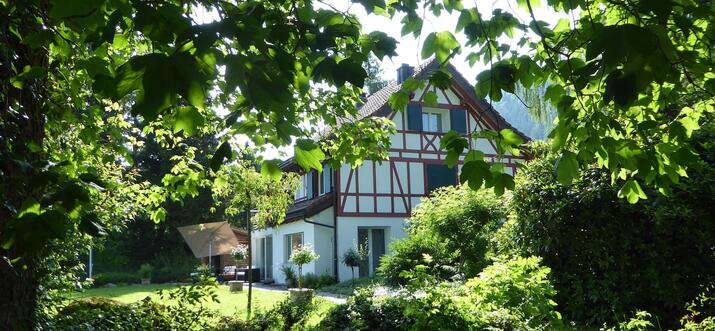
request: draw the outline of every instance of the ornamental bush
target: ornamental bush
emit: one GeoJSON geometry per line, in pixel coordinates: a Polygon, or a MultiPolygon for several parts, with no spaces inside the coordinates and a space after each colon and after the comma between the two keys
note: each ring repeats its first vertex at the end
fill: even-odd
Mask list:
{"type": "Polygon", "coordinates": [[[52,324],[52,328],[58,330],[88,331],[93,330],[172,330],[171,321],[163,306],[154,303],[150,301],[141,301],[130,304],[123,304],[107,298],[91,297],[73,301],[58,313],[52,324]]]}
{"type": "Polygon", "coordinates": [[[489,190],[474,191],[464,187],[446,187],[436,191],[415,208],[406,228],[408,238],[395,241],[391,244],[392,255],[383,257],[378,271],[389,284],[405,284],[408,280],[401,276],[406,271],[412,270],[418,265],[428,266],[428,273],[440,279],[444,280],[457,276],[468,278],[476,276],[488,263],[485,257],[489,246],[490,239],[507,216],[506,197],[497,197],[489,190]]]}
{"type": "Polygon", "coordinates": [[[313,251],[312,246],[308,245],[301,245],[292,251],[290,256],[289,261],[294,264],[298,267],[298,277],[297,279],[299,288],[302,288],[302,269],[303,265],[310,263],[318,259],[319,255],[313,251]]]}
{"type": "Polygon", "coordinates": [[[509,261],[499,261],[488,267],[476,277],[463,284],[455,282],[443,282],[434,286],[419,288],[406,288],[386,296],[375,296],[372,288],[359,289],[345,304],[333,308],[319,326],[320,330],[547,330],[560,329],[563,325],[559,313],[555,310],[556,304],[553,300],[555,291],[548,279],[549,269],[540,265],[540,259],[535,257],[525,258],[519,257],[509,261]]]}
{"type": "Polygon", "coordinates": [[[548,155],[530,162],[518,174],[512,204],[516,219],[502,239],[502,250],[508,251],[510,244],[517,254],[542,256],[545,265],[551,268],[554,285],[558,293],[556,297],[568,319],[585,324],[600,325],[605,322],[612,323],[624,316],[630,316],[638,310],[648,311],[659,319],[663,327],[676,327],[680,317],[685,314],[685,305],[699,293],[702,284],[707,284],[715,278],[715,224],[712,220],[715,212],[715,136],[711,126],[709,132],[696,138],[693,143],[702,158],[698,167],[693,167],[667,197],[648,191],[649,199],[630,204],[617,196],[620,183],[612,184],[609,174],[593,169],[585,170],[570,187],[558,183],[554,174],[555,157],[548,155]]]}

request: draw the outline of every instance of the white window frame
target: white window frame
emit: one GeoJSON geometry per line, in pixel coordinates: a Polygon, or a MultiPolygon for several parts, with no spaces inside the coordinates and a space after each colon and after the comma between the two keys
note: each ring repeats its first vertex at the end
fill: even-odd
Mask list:
{"type": "Polygon", "coordinates": [[[322,171],[319,178],[319,195],[324,195],[328,193],[332,192],[333,179],[332,172],[332,168],[328,164],[324,164],[322,171]],[[326,184],[326,178],[327,180],[327,187],[326,184]]]}
{"type": "Polygon", "coordinates": [[[422,123],[423,131],[430,132],[445,132],[444,127],[445,118],[445,114],[439,111],[425,110],[423,108],[422,115],[422,123]],[[432,124],[436,127],[436,131],[432,125],[432,124]],[[438,123],[433,123],[431,121],[435,121],[438,123]]]}
{"type": "Polygon", "coordinates": [[[285,258],[285,262],[288,262],[293,250],[293,238],[299,235],[300,235],[300,246],[304,246],[305,237],[303,232],[294,232],[296,233],[292,233],[284,235],[284,242],[285,246],[284,250],[285,258]]]}

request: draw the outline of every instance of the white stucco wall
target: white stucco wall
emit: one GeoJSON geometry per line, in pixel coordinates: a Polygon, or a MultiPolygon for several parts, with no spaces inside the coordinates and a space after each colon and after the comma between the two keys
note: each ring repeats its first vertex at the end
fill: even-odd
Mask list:
{"type": "MultiPolygon", "coordinates": [[[[350,248],[354,248],[357,242],[358,228],[385,228],[386,248],[386,254],[391,254],[389,244],[395,239],[407,237],[404,231],[405,219],[400,217],[338,217],[338,259],[341,260],[344,253],[350,248]]],[[[351,269],[340,262],[338,269],[338,275],[341,282],[351,279],[351,269]]],[[[355,271],[357,278],[357,269],[355,271]]]]}
{"type": "Polygon", "coordinates": [[[283,273],[279,270],[284,263],[288,263],[286,255],[286,235],[301,232],[303,233],[303,240],[304,244],[311,244],[320,257],[317,261],[311,263],[303,266],[303,273],[312,273],[320,275],[326,273],[333,275],[333,228],[321,225],[313,224],[308,222],[318,223],[332,226],[333,220],[333,209],[331,207],[307,219],[307,222],[303,220],[282,224],[276,227],[262,230],[253,231],[252,239],[253,249],[253,264],[261,268],[259,239],[269,236],[273,236],[273,257],[271,266],[273,275],[273,280],[277,283],[282,284],[286,282],[283,273]]]}

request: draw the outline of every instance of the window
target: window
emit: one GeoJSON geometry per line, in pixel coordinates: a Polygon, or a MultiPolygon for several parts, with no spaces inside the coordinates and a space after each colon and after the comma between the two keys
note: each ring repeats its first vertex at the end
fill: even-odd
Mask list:
{"type": "Polygon", "coordinates": [[[296,191],[295,196],[295,200],[299,200],[307,198],[307,190],[308,186],[307,179],[308,176],[304,173],[301,177],[301,181],[297,190],[296,191]]]}
{"type": "Polygon", "coordinates": [[[303,245],[303,232],[289,234],[285,235],[285,261],[288,261],[292,252],[299,247],[303,245]]]}
{"type": "Polygon", "coordinates": [[[443,132],[442,119],[442,114],[434,112],[429,112],[423,111],[422,116],[422,125],[424,131],[433,132],[443,132]]]}
{"type": "Polygon", "coordinates": [[[440,187],[455,185],[457,184],[457,177],[455,168],[451,168],[451,170],[448,166],[441,164],[426,164],[426,176],[428,192],[431,192],[436,189],[440,187]]]}
{"type": "Polygon", "coordinates": [[[319,178],[320,181],[319,186],[319,195],[323,195],[332,191],[332,169],[326,163],[325,165],[324,163],[322,172],[319,178]]]}

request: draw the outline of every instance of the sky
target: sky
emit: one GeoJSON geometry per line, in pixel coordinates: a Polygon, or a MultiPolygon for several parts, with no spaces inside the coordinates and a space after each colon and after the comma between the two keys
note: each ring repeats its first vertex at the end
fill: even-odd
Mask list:
{"type": "MultiPolygon", "coordinates": [[[[415,38],[411,35],[401,36],[401,23],[402,15],[397,15],[392,18],[366,13],[362,5],[346,0],[323,0],[314,2],[316,8],[332,8],[356,15],[362,25],[364,35],[374,31],[381,31],[398,41],[395,57],[383,59],[381,66],[384,79],[395,80],[397,68],[404,63],[415,67],[425,62],[420,56],[423,39],[432,32],[454,31],[459,15],[457,11],[450,14],[444,11],[437,18],[427,9],[421,37],[415,38]]],[[[528,12],[518,7],[515,0],[474,0],[470,6],[465,0],[464,5],[468,9],[476,6],[486,20],[496,8],[510,13],[523,22],[530,22],[530,16],[528,12]]],[[[449,62],[473,84],[478,73],[488,68],[486,64],[478,63],[471,67],[465,57],[474,50],[464,47],[460,53],[449,62]]],[[[535,7],[535,17],[539,20],[547,22],[553,26],[561,18],[568,17],[563,13],[556,13],[549,8],[541,7],[535,7]]],[[[268,148],[266,152],[260,154],[266,158],[286,158],[292,156],[292,147],[288,146],[280,149],[268,148]]],[[[199,12],[195,18],[198,23],[207,23],[216,19],[216,13],[199,12]]],[[[464,46],[467,40],[463,33],[454,36],[464,46]]],[[[242,144],[248,141],[247,137],[234,137],[235,142],[242,144]]],[[[516,39],[522,36],[515,36],[515,41],[499,40],[503,42],[510,42],[515,49],[516,39]]],[[[536,34],[529,37],[535,38],[536,34]]],[[[220,115],[222,110],[217,110],[220,115]]],[[[534,5],[539,1],[533,1],[534,5]]]]}

